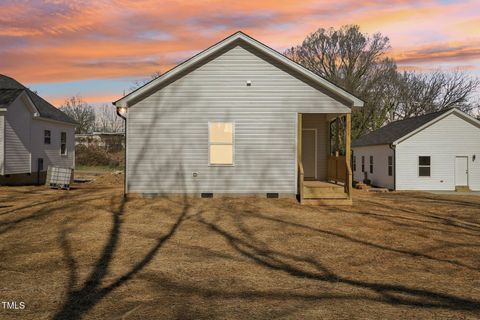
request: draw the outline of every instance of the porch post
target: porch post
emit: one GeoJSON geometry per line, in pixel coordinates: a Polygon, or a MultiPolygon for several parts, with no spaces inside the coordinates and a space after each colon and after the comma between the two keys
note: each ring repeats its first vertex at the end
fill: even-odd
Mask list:
{"type": "Polygon", "coordinates": [[[345,152],[346,168],[345,191],[348,195],[349,199],[351,199],[352,184],[352,180],[351,157],[351,113],[347,113],[346,115],[345,122],[345,152]]]}
{"type": "Polygon", "coordinates": [[[298,173],[297,177],[298,181],[297,181],[299,197],[300,197],[300,202],[304,201],[303,200],[303,187],[304,173],[302,161],[302,114],[298,112],[297,119],[297,167],[296,169],[298,173]]]}

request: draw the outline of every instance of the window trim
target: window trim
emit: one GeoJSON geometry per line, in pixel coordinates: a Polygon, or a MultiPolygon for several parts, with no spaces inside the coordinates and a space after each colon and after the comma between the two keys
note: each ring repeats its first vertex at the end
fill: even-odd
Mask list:
{"type": "Polygon", "coordinates": [[[208,128],[207,126],[208,134],[208,166],[211,167],[234,167],[235,165],[235,132],[236,134],[235,127],[236,127],[234,121],[224,121],[218,120],[220,121],[208,121],[208,128]],[[210,138],[210,125],[216,123],[231,123],[232,125],[232,143],[211,143],[210,138]],[[217,164],[211,163],[210,153],[211,145],[232,145],[232,163],[230,164],[217,164]]]}
{"type": "Polygon", "coordinates": [[[429,156],[424,155],[422,156],[418,156],[417,159],[417,173],[419,178],[431,178],[432,174],[432,158],[429,154],[429,156]],[[420,165],[420,158],[422,157],[428,157],[429,159],[429,165],[420,165]],[[420,168],[426,168],[428,167],[429,169],[429,174],[428,176],[424,175],[420,175],[420,168]]]}
{"type": "Polygon", "coordinates": [[[44,145],[51,145],[51,137],[52,135],[51,130],[44,129],[43,132],[44,130],[44,145]],[[47,136],[46,135],[47,131],[48,133],[48,144],[46,141],[47,136]]]}
{"type": "Polygon", "coordinates": [[[390,176],[388,177],[393,176],[393,156],[388,156],[387,159],[387,175],[390,176]]]}
{"type": "Polygon", "coordinates": [[[374,166],[373,155],[370,155],[369,158],[369,173],[372,174],[374,173],[374,169],[373,166],[374,166]]]}
{"type": "Polygon", "coordinates": [[[63,156],[68,156],[67,141],[67,132],[65,131],[61,131],[60,134],[60,155],[63,156]],[[65,135],[65,153],[62,153],[62,144],[63,144],[62,140],[62,136],[63,132],[65,135]]]}

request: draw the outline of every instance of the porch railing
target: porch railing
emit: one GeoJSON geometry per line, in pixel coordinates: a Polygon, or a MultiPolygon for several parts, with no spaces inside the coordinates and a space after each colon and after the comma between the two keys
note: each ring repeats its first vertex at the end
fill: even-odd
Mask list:
{"type": "Polygon", "coordinates": [[[340,182],[345,183],[346,179],[347,169],[346,165],[347,165],[345,156],[329,156],[328,159],[328,180],[336,183],[340,182]]]}

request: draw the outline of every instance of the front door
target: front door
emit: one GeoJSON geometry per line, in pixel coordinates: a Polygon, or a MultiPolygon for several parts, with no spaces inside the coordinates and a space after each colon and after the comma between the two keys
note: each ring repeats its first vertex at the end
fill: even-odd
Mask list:
{"type": "Polygon", "coordinates": [[[317,138],[316,129],[302,129],[302,161],[304,169],[304,177],[307,179],[317,179],[316,170],[317,165],[316,148],[316,140],[317,138]]]}
{"type": "Polygon", "coordinates": [[[458,186],[468,186],[468,157],[464,156],[457,156],[455,160],[455,185],[458,186]]]}

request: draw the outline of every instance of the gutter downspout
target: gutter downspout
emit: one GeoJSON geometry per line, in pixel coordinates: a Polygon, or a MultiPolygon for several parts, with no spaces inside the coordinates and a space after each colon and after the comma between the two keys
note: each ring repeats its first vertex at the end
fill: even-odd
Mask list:
{"type": "Polygon", "coordinates": [[[116,107],[116,114],[124,120],[124,136],[125,134],[124,141],[125,146],[124,149],[124,188],[123,195],[125,199],[127,196],[127,118],[120,111],[120,109],[124,109],[121,107],[116,107]]]}
{"type": "Polygon", "coordinates": [[[396,191],[396,150],[395,145],[391,144],[390,143],[389,147],[392,151],[393,149],[393,178],[394,182],[393,185],[394,186],[393,190],[396,191]]]}

